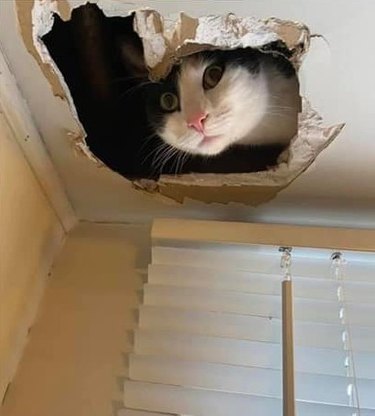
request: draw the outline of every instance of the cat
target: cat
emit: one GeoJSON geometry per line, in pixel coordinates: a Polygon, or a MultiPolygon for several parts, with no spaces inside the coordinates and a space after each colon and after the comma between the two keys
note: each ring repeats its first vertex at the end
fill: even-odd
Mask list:
{"type": "Polygon", "coordinates": [[[146,178],[156,180],[162,175],[198,173],[246,173],[263,171],[278,164],[297,128],[297,117],[299,101],[297,75],[288,60],[281,55],[290,56],[291,52],[280,42],[269,45],[267,53],[249,48],[235,50],[202,52],[182,59],[162,81],[151,82],[144,60],[142,41],[134,29],[134,17],[106,17],[96,4],[89,3],[73,10],[71,20],[65,22],[55,14],[53,29],[42,38],[50,54],[63,75],[75,105],[77,113],[86,133],[86,142],[91,152],[107,166],[129,180],[146,178]],[[187,117],[197,115],[201,109],[206,117],[188,121],[187,117]]]}
{"type": "MultiPolygon", "coordinates": [[[[143,82],[147,116],[156,134],[166,143],[174,148],[189,154],[205,156],[216,156],[235,146],[244,146],[255,145],[259,146],[280,145],[286,147],[297,133],[298,123],[298,115],[301,109],[301,101],[297,74],[291,63],[278,53],[264,52],[251,48],[230,50],[216,50],[201,52],[183,58],[179,64],[175,65],[166,78],[156,82],[143,82]]],[[[122,55],[128,69],[136,77],[147,79],[147,69],[144,62],[143,51],[138,43],[138,48],[126,41],[122,46],[122,55]]]]}

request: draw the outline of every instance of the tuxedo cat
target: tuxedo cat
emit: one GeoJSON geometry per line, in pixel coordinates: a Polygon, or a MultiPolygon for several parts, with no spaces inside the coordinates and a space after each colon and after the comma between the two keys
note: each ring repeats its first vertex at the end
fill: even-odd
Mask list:
{"type": "MultiPolygon", "coordinates": [[[[184,58],[175,66],[167,77],[159,82],[142,84],[148,118],[156,134],[167,144],[189,154],[208,156],[218,155],[233,146],[264,145],[287,145],[297,132],[297,122],[301,103],[298,78],[292,64],[280,54],[266,53],[250,48],[223,51],[219,50],[198,53],[184,58]]],[[[141,49],[127,43],[122,46],[122,53],[129,70],[136,76],[146,78],[147,74],[141,49]]]]}
{"type": "Polygon", "coordinates": [[[285,57],[291,53],[280,41],[269,45],[267,54],[251,48],[223,51],[200,52],[180,60],[166,77],[158,82],[150,81],[144,61],[142,41],[134,31],[134,17],[106,17],[96,4],[88,3],[73,10],[71,20],[64,21],[55,15],[53,29],[43,37],[43,42],[63,75],[75,105],[77,113],[86,133],[86,142],[91,152],[110,168],[130,180],[145,178],[158,179],[161,174],[216,173],[245,173],[263,171],[277,163],[297,129],[297,119],[300,103],[297,78],[294,68],[285,57]]]}

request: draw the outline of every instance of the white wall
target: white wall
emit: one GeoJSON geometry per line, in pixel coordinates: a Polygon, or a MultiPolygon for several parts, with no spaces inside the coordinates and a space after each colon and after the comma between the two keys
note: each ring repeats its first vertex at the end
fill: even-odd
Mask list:
{"type": "MultiPolygon", "coordinates": [[[[300,20],[309,25],[312,31],[324,35],[328,41],[328,45],[322,40],[314,39],[311,53],[302,71],[304,90],[329,123],[345,121],[347,125],[342,135],[321,155],[313,166],[274,201],[257,208],[234,205],[222,206],[188,202],[181,206],[173,204],[169,205],[134,191],[129,184],[120,177],[103,169],[97,169],[88,161],[73,154],[66,132],[77,128],[65,102],[52,96],[51,89],[34,60],[26,51],[18,31],[13,1],[0,2],[0,39],[23,91],[28,100],[36,121],[55,164],[64,182],[70,198],[79,216],[84,219],[97,221],[148,222],[155,216],[163,216],[226,219],[340,226],[375,227],[373,208],[375,201],[375,165],[374,161],[375,145],[373,138],[375,127],[375,87],[374,83],[375,55],[369,52],[370,41],[375,35],[373,20],[375,5],[374,0],[291,0],[195,1],[156,1],[126,2],[127,8],[132,8],[133,4],[153,6],[165,14],[182,10],[194,15],[231,12],[243,15],[253,15],[261,17],[275,16],[283,18],[300,20]]],[[[100,5],[119,4],[116,0],[101,0],[100,5]]]]}
{"type": "Polygon", "coordinates": [[[0,106],[0,369],[0,401],[10,380],[13,376],[26,340],[28,330],[33,320],[43,289],[47,274],[53,259],[64,238],[64,232],[61,224],[33,173],[4,117],[0,106]]]}

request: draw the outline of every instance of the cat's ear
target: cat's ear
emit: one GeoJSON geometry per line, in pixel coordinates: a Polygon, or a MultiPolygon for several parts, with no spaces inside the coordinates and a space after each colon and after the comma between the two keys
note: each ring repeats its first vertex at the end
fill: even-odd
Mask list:
{"type": "Polygon", "coordinates": [[[135,34],[123,36],[117,40],[118,41],[120,56],[121,61],[125,69],[129,74],[130,76],[138,78],[148,78],[148,72],[146,64],[144,58],[144,54],[142,42],[138,35],[134,33],[135,34]]]}

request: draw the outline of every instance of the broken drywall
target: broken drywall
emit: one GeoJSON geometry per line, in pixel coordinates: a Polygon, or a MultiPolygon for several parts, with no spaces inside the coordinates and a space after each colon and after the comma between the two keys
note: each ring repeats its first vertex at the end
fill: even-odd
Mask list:
{"type": "MultiPolygon", "coordinates": [[[[146,9],[133,11],[128,9],[126,5],[116,2],[116,8],[112,2],[100,1],[98,4],[108,16],[126,16],[134,13],[134,28],[141,38],[144,46],[145,58],[152,79],[162,78],[178,60],[190,54],[207,49],[224,49],[248,47],[258,48],[266,52],[283,54],[298,69],[309,47],[310,35],[308,28],[301,23],[280,20],[273,18],[261,20],[250,17],[241,18],[231,14],[224,16],[209,16],[194,18],[181,13],[178,17],[165,19],[156,10],[146,9]]],[[[302,101],[302,109],[299,119],[298,135],[292,141],[287,153],[276,167],[267,171],[239,174],[191,174],[172,176],[162,175],[158,181],[140,180],[134,182],[135,188],[152,193],[158,193],[181,202],[187,197],[207,202],[242,202],[255,205],[272,199],[279,191],[287,186],[312,164],[322,150],[331,143],[343,128],[343,124],[326,127],[318,114],[304,97],[302,101]]],[[[52,28],[54,12],[65,19],[69,17],[72,6],[65,0],[62,8],[60,1],[48,0],[37,0],[32,11],[33,19],[33,41],[41,59],[45,64],[53,67],[60,85],[65,94],[82,134],[78,135],[74,133],[76,146],[92,159],[98,161],[85,144],[83,127],[79,123],[73,101],[58,69],[50,57],[40,38],[52,28]]],[[[18,3],[19,15],[30,13],[29,6],[22,6],[23,1],[18,3]]],[[[50,83],[56,91],[56,75],[50,83]]],[[[27,30],[23,30],[24,37],[27,30]]]]}
{"type": "MultiPolygon", "coordinates": [[[[45,77],[46,77],[50,84],[54,95],[61,98],[65,98],[65,92],[60,80],[52,65],[42,59],[35,45],[33,35],[33,14],[34,0],[15,0],[15,2],[18,18],[19,29],[24,41],[26,47],[28,51],[34,58],[40,67],[45,77]]],[[[51,2],[51,11],[57,13],[65,18],[69,18],[68,9],[69,11],[69,4],[64,1],[66,0],[60,0],[57,2],[51,2]]]]}

